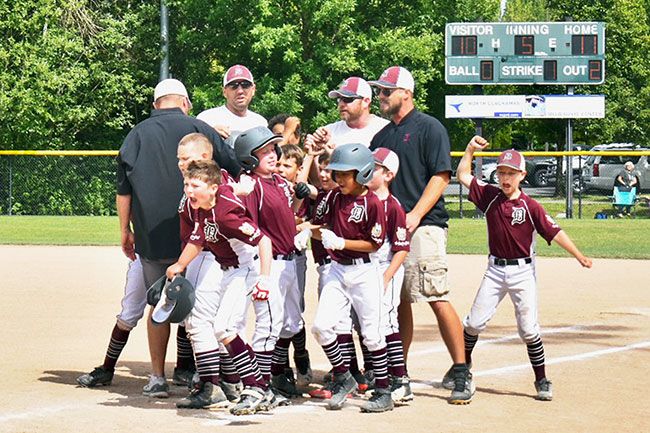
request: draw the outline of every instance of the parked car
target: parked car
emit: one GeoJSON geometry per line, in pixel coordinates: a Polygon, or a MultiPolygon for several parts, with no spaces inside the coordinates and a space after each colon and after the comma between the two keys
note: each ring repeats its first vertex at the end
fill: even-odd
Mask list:
{"type": "MultiPolygon", "coordinates": [[[[597,155],[588,157],[583,168],[583,180],[585,190],[596,190],[612,192],[616,176],[623,170],[625,162],[630,161],[635,164],[635,171],[639,179],[639,191],[645,189],[650,189],[650,163],[647,155],[639,156],[625,156],[597,155]]],[[[590,150],[601,151],[605,150],[612,151],[620,151],[640,150],[649,151],[650,148],[643,148],[637,145],[630,143],[613,143],[609,144],[599,145],[590,150]]]]}
{"type": "Polygon", "coordinates": [[[497,166],[496,158],[483,157],[481,168],[482,173],[481,177],[483,181],[493,184],[499,183],[498,182],[496,170],[497,166]]]}
{"type": "Polygon", "coordinates": [[[552,158],[526,157],[526,168],[527,174],[525,179],[531,186],[538,187],[545,187],[555,183],[557,168],[556,158],[552,158]]]}

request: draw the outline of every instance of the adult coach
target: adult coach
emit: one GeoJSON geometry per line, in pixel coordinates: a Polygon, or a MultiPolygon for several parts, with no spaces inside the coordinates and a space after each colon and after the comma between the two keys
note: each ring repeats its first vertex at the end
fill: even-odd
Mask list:
{"type": "MultiPolygon", "coordinates": [[[[165,273],[167,267],[176,261],[180,253],[180,241],[178,207],[183,191],[183,180],[177,164],[177,149],[179,141],[187,134],[197,132],[206,135],[214,145],[214,159],[224,168],[235,175],[240,169],[233,152],[213,129],[203,122],[187,115],[192,106],[185,87],[179,80],[168,79],[160,82],[154,90],[154,108],[149,118],[139,123],[129,132],[120,149],[117,160],[117,208],[121,233],[121,246],[125,255],[135,261],[135,252],[140,256],[145,283],[148,287],[165,273]]],[[[146,395],[157,396],[166,396],[167,385],[164,374],[165,353],[170,330],[169,325],[154,326],[149,319],[147,325],[153,376],[143,390],[146,395]]]]}
{"type": "Polygon", "coordinates": [[[443,340],[453,360],[451,374],[454,384],[450,403],[465,404],[471,401],[471,375],[465,361],[463,341],[463,330],[460,319],[448,298],[447,262],[446,255],[448,213],[445,208],[443,193],[450,180],[451,170],[450,143],[446,129],[438,120],[417,110],[413,102],[414,81],[410,72],[402,67],[394,66],[385,70],[378,80],[368,82],[377,89],[382,113],[390,118],[391,122],[375,135],[370,146],[371,150],[381,147],[390,148],[400,157],[400,169],[391,185],[391,191],[405,208],[407,229],[412,233],[410,253],[405,262],[405,275],[399,312],[399,322],[406,359],[413,336],[413,319],[411,302],[428,302],[436,316],[443,340]]]}
{"type": "Polygon", "coordinates": [[[369,146],[372,139],[376,133],[389,123],[387,120],[369,113],[372,99],[372,89],[364,79],[357,77],[349,77],[341,83],[340,87],[329,92],[328,97],[336,100],[339,113],[341,120],[318,128],[314,133],[307,136],[306,142],[310,142],[321,148],[325,146],[333,148],[340,144],[359,143],[369,146]]]}
{"type": "MultiPolygon", "coordinates": [[[[241,132],[259,126],[267,126],[267,120],[262,116],[250,110],[249,106],[256,92],[256,88],[252,74],[246,66],[240,65],[234,65],[228,69],[223,78],[223,95],[226,100],[225,105],[203,111],[196,118],[207,123],[215,129],[223,139],[227,139],[233,132],[237,131],[241,132]]],[[[234,140],[231,144],[231,148],[234,144],[234,140]]]]}

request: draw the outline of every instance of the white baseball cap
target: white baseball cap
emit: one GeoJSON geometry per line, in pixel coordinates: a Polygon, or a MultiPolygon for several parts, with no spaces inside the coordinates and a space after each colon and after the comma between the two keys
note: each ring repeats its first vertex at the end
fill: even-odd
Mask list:
{"type": "Polygon", "coordinates": [[[154,101],[155,101],[164,96],[171,95],[178,95],[186,97],[189,101],[188,93],[183,83],[178,80],[174,79],[165,79],[157,84],[154,91],[154,101]]]}
{"type": "Polygon", "coordinates": [[[522,171],[526,171],[526,165],[525,160],[522,154],[514,149],[510,149],[503,152],[499,155],[497,163],[497,167],[503,166],[512,168],[516,170],[522,171]]]}
{"type": "Polygon", "coordinates": [[[410,72],[405,68],[398,66],[392,66],[385,70],[379,78],[378,80],[368,82],[372,86],[386,88],[399,88],[414,91],[414,79],[410,72]]]}
{"type": "Polygon", "coordinates": [[[253,75],[250,71],[246,66],[237,64],[230,67],[224,75],[223,80],[223,85],[224,87],[233,81],[238,80],[243,80],[251,82],[249,83],[254,83],[253,75]]]}
{"type": "Polygon", "coordinates": [[[372,90],[366,80],[359,77],[349,77],[342,82],[339,88],[328,93],[328,97],[334,99],[340,97],[351,97],[372,98],[372,90]]]}
{"type": "Polygon", "coordinates": [[[399,158],[397,154],[389,149],[383,147],[379,147],[373,151],[373,154],[375,163],[380,165],[384,167],[389,171],[396,175],[399,169],[399,158]]]}

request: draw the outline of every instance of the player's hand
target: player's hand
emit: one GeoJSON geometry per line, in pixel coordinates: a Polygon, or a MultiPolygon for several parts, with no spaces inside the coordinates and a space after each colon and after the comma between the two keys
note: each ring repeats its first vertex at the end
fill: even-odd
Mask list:
{"type": "Polygon", "coordinates": [[[421,221],[421,217],[413,212],[412,211],[406,214],[406,227],[408,231],[412,234],[418,227],[419,226],[421,221]]]}
{"type": "Polygon", "coordinates": [[[311,229],[305,228],[298,233],[294,238],[294,245],[297,250],[301,251],[307,249],[308,242],[311,237],[312,233],[311,229]]]}
{"type": "Polygon", "coordinates": [[[172,280],[176,275],[180,274],[184,271],[184,267],[177,262],[168,267],[166,271],[166,275],[167,279],[172,280]]]}
{"type": "Polygon", "coordinates": [[[269,284],[267,276],[259,276],[257,283],[253,286],[252,299],[254,301],[267,301],[269,298],[269,284]]]}
{"type": "Polygon", "coordinates": [[[121,242],[122,250],[126,257],[134,261],[136,260],[135,250],[134,243],[134,236],[133,232],[129,229],[121,233],[121,242]]]}
{"type": "Polygon", "coordinates": [[[232,187],[235,195],[242,196],[246,196],[250,194],[253,190],[255,185],[255,180],[251,177],[243,173],[239,178],[239,182],[231,182],[230,184],[232,187]]]}
{"type": "Polygon", "coordinates": [[[313,134],[308,134],[305,138],[303,142],[304,148],[308,155],[313,156],[311,157],[316,157],[320,155],[326,151],[322,146],[319,147],[315,142],[313,134]]]}
{"type": "Polygon", "coordinates": [[[214,128],[219,135],[225,140],[226,139],[230,136],[231,132],[231,130],[229,126],[223,125],[214,125],[214,128]]]}
{"type": "Polygon", "coordinates": [[[345,248],[345,239],[336,235],[335,233],[330,230],[326,229],[320,229],[321,236],[323,245],[326,249],[335,250],[341,250],[345,248]]]}
{"type": "Polygon", "coordinates": [[[329,130],[324,127],[320,127],[314,132],[313,136],[316,143],[321,145],[321,146],[326,144],[327,143],[331,140],[331,135],[329,131],[329,130]]]}
{"type": "Polygon", "coordinates": [[[476,135],[470,141],[467,146],[467,148],[472,150],[475,151],[479,151],[483,150],[487,147],[489,146],[489,142],[484,138],[480,136],[476,135]]]}
{"type": "Polygon", "coordinates": [[[584,256],[581,256],[577,257],[577,259],[582,266],[587,268],[591,268],[592,266],[592,260],[589,258],[584,256]]]}
{"type": "Polygon", "coordinates": [[[300,199],[304,199],[310,195],[310,189],[307,183],[301,182],[300,182],[295,185],[294,190],[296,198],[300,199]]]}

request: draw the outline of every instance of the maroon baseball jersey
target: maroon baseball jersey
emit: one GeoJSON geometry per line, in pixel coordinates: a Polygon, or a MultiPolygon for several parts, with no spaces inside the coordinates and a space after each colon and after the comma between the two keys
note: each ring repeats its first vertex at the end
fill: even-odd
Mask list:
{"type": "Polygon", "coordinates": [[[231,186],[222,184],[217,191],[217,200],[215,206],[209,210],[200,209],[197,213],[198,224],[195,225],[188,242],[206,247],[212,252],[219,263],[224,266],[233,266],[253,261],[258,252],[257,245],[262,237],[262,233],[251,217],[243,202],[235,195],[231,186]]]}
{"type": "Polygon", "coordinates": [[[476,205],[486,216],[489,250],[490,254],[499,258],[511,259],[529,257],[535,254],[536,233],[538,233],[550,244],[552,240],[561,229],[539,203],[522,192],[517,199],[509,200],[498,187],[480,182],[475,177],[471,183],[468,199],[476,205]]]}
{"type": "Polygon", "coordinates": [[[384,200],[382,200],[386,217],[386,239],[380,250],[377,251],[377,258],[381,261],[391,261],[393,253],[401,251],[410,251],[410,235],[406,227],[406,214],[398,199],[391,194],[384,200]]]}
{"type": "MultiPolygon", "coordinates": [[[[327,250],[323,247],[322,241],[312,238],[311,241],[311,249],[315,264],[318,263],[329,257],[327,250]]],[[[315,221],[316,216],[319,203],[323,203],[323,206],[327,206],[325,202],[328,195],[331,191],[325,191],[321,189],[318,192],[317,196],[315,200],[316,206],[313,207],[311,211],[310,220],[315,221]]]]}
{"type": "Polygon", "coordinates": [[[251,215],[253,221],[259,226],[263,233],[271,239],[273,246],[273,255],[286,255],[295,251],[294,238],[297,233],[294,214],[291,207],[292,193],[288,182],[275,173],[271,178],[263,178],[253,173],[252,177],[256,184],[253,190],[244,200],[245,204],[251,215]]]}
{"type": "MultiPolygon", "coordinates": [[[[379,247],[383,244],[386,231],[384,208],[380,200],[373,192],[369,191],[364,195],[357,196],[342,194],[339,187],[329,193],[327,199],[317,205],[315,224],[326,224],[337,236],[350,240],[363,240],[370,241],[379,247]]],[[[369,258],[369,253],[346,250],[327,250],[333,260],[339,261],[348,259],[369,258]]]]}

